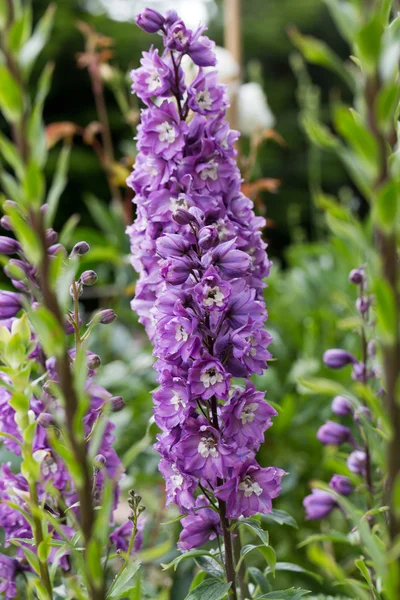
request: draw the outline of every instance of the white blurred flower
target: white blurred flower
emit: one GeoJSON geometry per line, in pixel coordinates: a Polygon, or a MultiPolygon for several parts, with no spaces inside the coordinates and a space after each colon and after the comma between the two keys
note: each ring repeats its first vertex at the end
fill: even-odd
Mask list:
{"type": "Polygon", "coordinates": [[[266,129],[270,129],[274,127],[276,120],[268,104],[267,98],[260,84],[255,82],[251,82],[239,86],[237,103],[238,113],[238,127],[241,133],[249,136],[258,130],[266,129]]]}

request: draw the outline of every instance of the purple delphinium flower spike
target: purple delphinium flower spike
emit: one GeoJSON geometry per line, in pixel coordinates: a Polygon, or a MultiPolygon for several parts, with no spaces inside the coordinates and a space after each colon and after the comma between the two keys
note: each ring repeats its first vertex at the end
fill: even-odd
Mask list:
{"type": "MultiPolygon", "coordinates": [[[[173,10],[163,17],[150,11],[137,18],[142,29],[160,31],[166,49],[161,54],[152,49],[144,55],[139,68],[132,72],[133,90],[148,106],[142,112],[137,138],[139,151],[132,174],[126,183],[135,190],[136,220],[127,230],[131,241],[132,263],[139,275],[132,307],[138,314],[154,346],[159,387],[154,393],[155,421],[161,430],[156,447],[162,457],[160,469],[166,480],[167,503],[175,502],[182,511],[194,511],[196,490],[200,487],[212,500],[216,487],[222,499],[236,489],[241,502],[229,499],[230,518],[271,511],[271,498],[278,496],[283,471],[271,467],[263,470],[255,461],[255,455],[276,412],[255,389],[249,378],[267,368],[269,335],[264,329],[267,316],[263,295],[263,278],[269,276],[270,264],[261,235],[266,220],[255,215],[252,201],[243,195],[234,144],[238,137],[226,120],[227,97],[224,86],[219,85],[216,72],[201,68],[215,65],[214,44],[205,35],[203,26],[190,31],[173,10]],[[190,84],[186,85],[181,63],[185,55],[200,68],[190,84]],[[245,377],[245,386],[231,390],[232,377],[245,377]]],[[[185,549],[204,543],[216,530],[220,517],[208,507],[184,519],[180,547],[185,549]]]]}

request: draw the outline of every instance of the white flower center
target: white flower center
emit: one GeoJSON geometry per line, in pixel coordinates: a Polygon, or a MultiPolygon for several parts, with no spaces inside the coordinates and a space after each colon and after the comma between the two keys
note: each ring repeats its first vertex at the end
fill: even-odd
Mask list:
{"type": "Polygon", "coordinates": [[[221,373],[214,367],[211,368],[206,370],[205,372],[201,373],[200,380],[206,389],[217,384],[218,383],[222,383],[223,379],[222,373],[221,373]]]}
{"type": "Polygon", "coordinates": [[[166,121],[158,125],[156,129],[159,133],[159,140],[162,142],[167,142],[168,144],[172,144],[175,140],[177,135],[174,127],[168,122],[166,121]]]}
{"type": "Polygon", "coordinates": [[[257,343],[254,336],[249,336],[245,338],[245,341],[251,345],[251,347],[247,354],[247,355],[254,356],[252,357],[256,356],[256,347],[257,343]]]}
{"type": "Polygon", "coordinates": [[[242,480],[238,487],[240,491],[244,492],[245,497],[249,497],[253,494],[255,494],[259,497],[262,492],[263,491],[261,487],[257,482],[252,480],[250,476],[246,476],[244,480],[242,480]]]}
{"type": "Polygon", "coordinates": [[[219,454],[217,448],[217,444],[215,438],[211,437],[202,437],[198,445],[198,451],[202,457],[207,458],[210,456],[213,458],[217,458],[219,454]]]}
{"type": "Polygon", "coordinates": [[[204,305],[207,306],[213,306],[214,304],[217,306],[223,306],[224,296],[219,287],[215,286],[216,287],[208,288],[208,290],[206,296],[203,301],[204,305]]]}
{"type": "Polygon", "coordinates": [[[45,477],[51,474],[55,474],[58,470],[57,465],[52,456],[51,453],[43,449],[39,449],[34,452],[32,456],[33,456],[34,460],[40,464],[42,473],[45,477]]]}
{"type": "Polygon", "coordinates": [[[152,92],[158,89],[161,85],[161,79],[158,72],[155,70],[150,73],[146,80],[146,82],[148,85],[149,91],[152,92]]]}
{"type": "Polygon", "coordinates": [[[175,473],[177,474],[171,476],[171,478],[170,478],[173,485],[174,490],[177,489],[182,489],[183,482],[184,480],[182,475],[178,473],[175,473]]]}
{"type": "Polygon", "coordinates": [[[186,403],[179,394],[175,391],[170,401],[173,406],[174,406],[176,412],[177,411],[178,411],[180,407],[183,407],[183,409],[186,405],[186,403]]]}
{"type": "Polygon", "coordinates": [[[188,204],[186,198],[184,194],[181,194],[177,197],[172,197],[170,198],[171,210],[174,212],[179,209],[185,209],[185,211],[188,207],[188,204]]]}
{"type": "Polygon", "coordinates": [[[150,163],[145,163],[144,165],[144,169],[151,177],[155,177],[158,173],[158,171],[156,167],[150,163]]]}
{"type": "Polygon", "coordinates": [[[177,324],[176,326],[176,330],[175,337],[176,341],[181,341],[185,342],[188,340],[189,336],[189,335],[186,331],[182,325],[177,324]]]}
{"type": "Polygon", "coordinates": [[[243,425],[248,423],[252,423],[255,417],[255,412],[257,411],[258,407],[257,403],[252,403],[245,406],[244,407],[239,417],[243,425]]]}
{"type": "Polygon", "coordinates": [[[208,110],[211,108],[212,104],[211,96],[209,90],[205,89],[197,93],[196,97],[196,101],[199,107],[200,108],[204,110],[208,110]]]}
{"type": "Polygon", "coordinates": [[[200,179],[205,180],[209,178],[213,180],[214,182],[217,178],[218,165],[219,164],[214,161],[210,161],[208,165],[208,167],[202,169],[200,173],[200,179]]]}

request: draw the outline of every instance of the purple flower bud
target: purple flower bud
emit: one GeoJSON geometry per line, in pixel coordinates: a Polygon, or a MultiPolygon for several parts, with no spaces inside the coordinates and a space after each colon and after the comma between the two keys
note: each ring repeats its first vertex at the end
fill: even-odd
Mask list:
{"type": "Polygon", "coordinates": [[[111,309],[106,309],[101,311],[96,314],[96,319],[98,319],[98,322],[102,324],[109,324],[116,320],[117,316],[115,312],[111,309]]]}
{"type": "Polygon", "coordinates": [[[92,353],[91,352],[87,358],[87,365],[89,369],[94,370],[92,369],[97,369],[101,364],[101,358],[97,355],[92,353]]]}
{"type": "Polygon", "coordinates": [[[327,367],[335,369],[341,368],[349,364],[355,364],[357,361],[355,357],[349,353],[344,350],[340,349],[330,349],[325,352],[323,356],[323,361],[327,367]]]}
{"type": "Polygon", "coordinates": [[[9,255],[15,254],[21,250],[21,247],[18,241],[12,238],[5,236],[0,236],[0,254],[9,255]]]}
{"type": "Polygon", "coordinates": [[[366,471],[366,464],[367,460],[365,452],[360,450],[354,450],[349,456],[347,460],[347,465],[350,471],[359,474],[364,475],[366,471]]]}
{"type": "Polygon", "coordinates": [[[368,297],[362,296],[358,298],[357,299],[355,305],[357,310],[362,314],[365,314],[369,309],[370,305],[370,301],[368,297]]]}
{"type": "Polygon", "coordinates": [[[364,281],[364,273],[362,269],[358,268],[359,269],[354,269],[350,272],[349,277],[349,281],[354,284],[357,285],[361,285],[364,281]]]}
{"type": "Polygon", "coordinates": [[[188,241],[182,236],[178,234],[166,234],[158,239],[156,243],[157,250],[161,257],[165,258],[176,257],[180,257],[184,256],[188,252],[190,245],[188,241]]]}
{"type": "Polygon", "coordinates": [[[93,286],[97,281],[97,275],[95,271],[91,270],[86,270],[88,271],[85,271],[81,274],[80,279],[81,283],[86,286],[93,286]]]}
{"type": "Polygon", "coordinates": [[[151,8],[147,8],[137,16],[136,21],[137,25],[143,30],[148,33],[155,33],[159,31],[164,25],[165,21],[164,17],[157,11],[151,8]]]}
{"type": "Polygon", "coordinates": [[[9,208],[16,209],[18,208],[18,204],[14,201],[10,200],[6,200],[3,205],[4,210],[5,209],[9,208]]]}
{"type": "Polygon", "coordinates": [[[331,421],[327,421],[323,426],[321,426],[317,433],[317,438],[322,444],[327,445],[339,445],[345,442],[352,442],[352,434],[349,428],[335,422],[331,421]]]}
{"type": "Polygon", "coordinates": [[[327,517],[336,505],[335,499],[329,493],[322,490],[312,489],[312,494],[311,494],[304,498],[303,503],[306,513],[306,520],[321,519],[327,517]]]}
{"type": "Polygon", "coordinates": [[[54,423],[54,420],[51,414],[43,412],[38,416],[37,420],[37,424],[42,427],[44,428],[48,428],[50,426],[54,423]]]}
{"type": "Polygon", "coordinates": [[[175,222],[180,225],[186,225],[190,223],[196,222],[196,218],[188,211],[183,209],[178,209],[173,213],[172,217],[175,222]]]}
{"type": "Polygon", "coordinates": [[[6,319],[10,318],[15,317],[21,308],[22,296],[18,293],[0,290],[0,319],[6,319]]]}
{"type": "Polygon", "coordinates": [[[352,405],[348,399],[343,396],[338,396],[334,397],[331,407],[334,414],[341,416],[345,416],[353,414],[353,409],[352,405]]]}
{"type": "Polygon", "coordinates": [[[83,241],[76,243],[71,252],[71,257],[78,255],[80,256],[84,255],[89,252],[90,248],[89,244],[84,241],[83,241]]]}
{"type": "Polygon", "coordinates": [[[120,396],[115,396],[110,399],[111,411],[115,413],[120,411],[125,407],[125,403],[122,397],[120,396]]]}
{"type": "Polygon", "coordinates": [[[53,256],[61,251],[65,254],[65,249],[63,245],[59,243],[58,243],[51,245],[47,250],[49,255],[53,256]]]}
{"type": "Polygon", "coordinates": [[[46,240],[48,244],[50,246],[56,243],[58,237],[56,231],[52,230],[54,229],[49,228],[46,232],[46,240]]]}
{"type": "Polygon", "coordinates": [[[347,477],[336,474],[330,479],[329,486],[338,493],[344,496],[347,496],[351,494],[353,490],[353,487],[350,481],[347,477]]]}
{"type": "Polygon", "coordinates": [[[218,239],[218,230],[214,227],[204,227],[199,231],[198,241],[199,245],[202,249],[207,250],[211,248],[215,243],[218,239]]]}
{"type": "Polygon", "coordinates": [[[359,381],[364,382],[368,376],[368,374],[367,369],[365,364],[361,362],[356,362],[353,367],[352,373],[351,375],[353,380],[355,381],[359,381]]]}
{"type": "Polygon", "coordinates": [[[12,231],[13,230],[10,218],[6,215],[4,215],[0,220],[0,224],[2,228],[8,231],[12,231]]]}
{"type": "Polygon", "coordinates": [[[182,257],[184,258],[170,259],[166,260],[162,262],[160,270],[161,272],[161,276],[169,283],[175,285],[179,285],[185,283],[188,278],[191,271],[193,267],[192,261],[186,257],[182,257]]]}
{"type": "Polygon", "coordinates": [[[99,471],[102,470],[106,466],[107,462],[107,461],[104,455],[100,454],[97,454],[94,458],[94,468],[99,471]]]}

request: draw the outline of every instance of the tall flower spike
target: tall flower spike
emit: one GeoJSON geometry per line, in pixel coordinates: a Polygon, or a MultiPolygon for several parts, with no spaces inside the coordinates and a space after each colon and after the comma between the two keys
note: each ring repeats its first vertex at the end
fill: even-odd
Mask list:
{"type": "MultiPolygon", "coordinates": [[[[160,469],[166,480],[168,502],[175,502],[182,511],[194,514],[184,519],[180,547],[184,549],[202,544],[216,533],[223,533],[226,547],[231,542],[226,520],[271,511],[271,500],[279,494],[283,471],[274,467],[262,468],[256,462],[255,455],[276,412],[247,379],[254,373],[262,373],[270,354],[266,349],[272,338],[264,331],[267,314],[263,298],[264,278],[268,276],[270,267],[261,235],[264,219],[255,215],[252,202],[242,194],[234,144],[238,136],[225,119],[227,97],[224,86],[218,85],[216,71],[204,71],[202,67],[216,64],[212,42],[203,35],[203,27],[191,32],[174,13],[168,13],[161,29],[165,49],[161,56],[152,50],[144,55],[141,65],[132,75],[134,91],[147,106],[142,112],[137,138],[139,153],[128,183],[135,191],[136,221],[127,229],[131,240],[132,264],[140,274],[132,304],[154,345],[159,386],[154,395],[156,421],[161,430],[156,447],[162,456],[160,469]],[[187,85],[180,65],[185,54],[200,68],[193,81],[187,85]],[[232,389],[232,377],[245,377],[246,387],[232,389]],[[209,499],[219,508],[220,517],[209,508],[209,499]],[[198,485],[206,497],[195,496],[198,485]]],[[[144,15],[137,19],[141,27],[146,20],[144,15]]]]}

